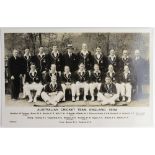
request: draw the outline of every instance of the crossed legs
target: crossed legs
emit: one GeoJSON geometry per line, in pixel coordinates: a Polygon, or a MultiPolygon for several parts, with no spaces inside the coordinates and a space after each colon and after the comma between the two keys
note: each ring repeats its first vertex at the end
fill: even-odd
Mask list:
{"type": "Polygon", "coordinates": [[[58,102],[59,104],[60,100],[62,100],[64,96],[64,93],[61,91],[57,92],[59,93],[54,93],[56,92],[52,93],[43,92],[41,93],[41,97],[47,104],[51,104],[55,106],[56,106],[58,102]]]}

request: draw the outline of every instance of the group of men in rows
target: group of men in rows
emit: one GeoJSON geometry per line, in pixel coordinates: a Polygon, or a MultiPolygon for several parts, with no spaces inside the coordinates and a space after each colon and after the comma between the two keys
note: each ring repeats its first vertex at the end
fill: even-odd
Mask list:
{"type": "Polygon", "coordinates": [[[97,92],[97,100],[100,101],[102,105],[109,104],[115,105],[115,101],[121,100],[127,103],[131,103],[132,91],[132,87],[138,84],[138,92],[141,93],[142,89],[142,81],[141,81],[143,74],[144,59],[140,55],[140,51],[135,49],[135,58],[132,59],[129,55],[127,50],[123,50],[122,57],[117,56],[114,49],[111,49],[109,55],[107,56],[104,55],[100,46],[96,46],[96,51],[94,55],[89,51],[88,52],[87,44],[83,42],[81,51],[75,55],[72,44],[67,44],[67,52],[63,54],[64,53],[59,52],[57,45],[53,45],[52,51],[45,55],[44,47],[39,47],[39,51],[37,55],[32,55],[29,49],[25,49],[25,54],[21,57],[18,56],[18,50],[14,49],[13,54],[8,60],[9,78],[11,82],[11,98],[14,100],[18,99],[21,85],[20,84],[20,80],[22,77],[23,89],[23,97],[24,99],[27,95],[29,99],[28,102],[37,102],[37,98],[40,96],[47,103],[55,106],[61,101],[65,101],[66,92],[67,88],[71,90],[72,100],[73,102],[78,101],[80,96],[82,92],[81,89],[83,89],[83,100],[86,101],[90,92],[91,97],[91,101],[95,101],[95,89],[97,92]],[[34,96],[32,92],[32,91],[35,91],[34,96]]]}

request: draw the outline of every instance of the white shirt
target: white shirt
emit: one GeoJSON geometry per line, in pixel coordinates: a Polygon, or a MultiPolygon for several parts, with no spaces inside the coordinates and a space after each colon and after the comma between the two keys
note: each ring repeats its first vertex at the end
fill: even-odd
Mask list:
{"type": "Polygon", "coordinates": [[[129,72],[126,73],[125,71],[124,74],[125,79],[127,79],[127,77],[130,72],[129,70],[129,72]]]}
{"type": "Polygon", "coordinates": [[[96,75],[100,74],[100,70],[98,71],[94,71],[94,73],[98,74],[96,75]]]}
{"type": "Polygon", "coordinates": [[[39,55],[41,58],[46,54],[44,53],[40,54],[42,53],[38,53],[38,57],[39,55]]]}
{"type": "Polygon", "coordinates": [[[101,55],[101,53],[97,53],[96,51],[96,55],[97,59],[100,59],[101,55]]]}
{"type": "Polygon", "coordinates": [[[88,51],[85,51],[81,50],[81,53],[84,55],[88,54],[88,51]]]}
{"type": "Polygon", "coordinates": [[[58,84],[51,82],[50,85],[52,85],[53,88],[58,84]]]}
{"type": "Polygon", "coordinates": [[[110,85],[111,84],[106,84],[108,89],[109,89],[110,85]]]}
{"type": "Polygon", "coordinates": [[[64,75],[68,78],[69,75],[71,75],[70,71],[69,73],[65,73],[64,71],[64,75]]]}
{"type": "Polygon", "coordinates": [[[30,56],[31,58],[31,54],[28,55],[24,54],[24,58],[25,56],[28,60],[30,56]]]}
{"type": "Polygon", "coordinates": [[[55,58],[56,57],[59,55],[59,51],[55,52],[56,51],[52,51],[52,52],[55,58]]]}
{"type": "Polygon", "coordinates": [[[68,52],[69,57],[73,56],[71,55],[73,54],[68,52]]]}
{"type": "Polygon", "coordinates": [[[112,74],[116,72],[113,71],[113,72],[108,71],[108,72],[110,76],[111,78],[112,76],[112,74]]]}
{"type": "Polygon", "coordinates": [[[82,71],[78,70],[78,73],[80,73],[80,75],[84,75],[82,74],[85,73],[85,70],[82,71]]]}
{"type": "Polygon", "coordinates": [[[56,72],[58,71],[53,72],[50,70],[49,69],[49,73],[54,74],[58,73],[56,72]]]}
{"type": "Polygon", "coordinates": [[[116,58],[116,55],[113,56],[109,55],[109,57],[110,57],[112,61],[116,58]]]}
{"type": "Polygon", "coordinates": [[[12,56],[16,59],[15,60],[18,58],[14,56],[12,56]]]}
{"type": "Polygon", "coordinates": [[[109,74],[111,78],[113,73],[111,72],[109,72],[109,73],[109,74]]]}
{"type": "Polygon", "coordinates": [[[28,73],[30,73],[34,76],[35,73],[37,73],[36,69],[35,71],[30,70],[30,72],[28,73]]]}
{"type": "Polygon", "coordinates": [[[122,56],[122,60],[123,59],[125,60],[129,58],[129,56],[126,57],[122,56]]]}

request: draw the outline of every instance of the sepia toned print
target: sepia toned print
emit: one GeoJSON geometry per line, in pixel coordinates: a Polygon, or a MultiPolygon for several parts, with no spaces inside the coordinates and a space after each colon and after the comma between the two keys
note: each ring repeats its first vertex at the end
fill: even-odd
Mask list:
{"type": "Polygon", "coordinates": [[[88,107],[94,106],[111,107],[119,106],[138,107],[142,107],[149,106],[150,80],[150,33],[130,33],[115,33],[117,32],[110,33],[104,32],[96,33],[69,33],[51,32],[49,33],[5,33],[4,36],[5,62],[5,105],[12,107],[71,107],[75,107],[79,106],[88,107]]]}

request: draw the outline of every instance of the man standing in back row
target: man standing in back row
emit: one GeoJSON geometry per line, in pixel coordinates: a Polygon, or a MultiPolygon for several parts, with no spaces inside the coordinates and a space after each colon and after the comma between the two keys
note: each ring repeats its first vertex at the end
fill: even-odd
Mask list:
{"type": "Polygon", "coordinates": [[[96,48],[96,53],[94,55],[94,64],[98,64],[99,66],[99,68],[102,73],[102,74],[107,72],[108,68],[108,62],[107,57],[101,52],[101,48],[102,47],[98,46],[96,48]]]}
{"type": "Polygon", "coordinates": [[[76,71],[78,69],[78,65],[77,58],[76,54],[73,53],[74,49],[72,45],[73,44],[68,44],[67,47],[67,53],[64,54],[64,66],[69,66],[70,70],[72,73],[76,71]]]}
{"type": "Polygon", "coordinates": [[[94,65],[93,60],[93,58],[90,51],[88,51],[87,45],[88,44],[84,43],[82,45],[82,50],[78,53],[77,58],[78,56],[78,64],[79,64],[83,63],[85,67],[86,71],[88,71],[90,76],[90,72],[92,70],[94,65]]]}
{"type": "Polygon", "coordinates": [[[26,48],[24,52],[24,54],[21,58],[21,64],[20,64],[22,69],[21,72],[22,72],[22,76],[23,90],[23,100],[26,96],[26,93],[24,89],[25,87],[24,88],[24,83],[26,75],[30,70],[30,66],[33,60],[32,61],[33,57],[34,56],[32,56],[30,51],[29,48],[26,48]]]}
{"type": "Polygon", "coordinates": [[[52,52],[47,55],[48,59],[47,63],[48,69],[49,70],[51,66],[51,64],[55,64],[56,66],[56,70],[57,70],[60,76],[63,71],[64,65],[63,56],[62,55],[58,50],[58,49],[57,45],[53,45],[52,52]]]}
{"type": "Polygon", "coordinates": [[[131,72],[132,70],[133,72],[133,65],[131,57],[129,55],[128,50],[123,50],[122,57],[120,59],[119,65],[120,63],[119,67],[120,65],[120,72],[123,72],[124,70],[124,66],[128,66],[131,72]]]}
{"type": "Polygon", "coordinates": [[[44,47],[40,46],[42,47],[39,47],[39,51],[37,55],[33,56],[32,61],[36,66],[36,70],[40,72],[42,75],[43,81],[45,79],[47,68],[47,56],[44,51],[44,47]]]}
{"type": "Polygon", "coordinates": [[[119,71],[119,66],[120,60],[118,56],[116,56],[116,53],[114,49],[111,49],[108,57],[108,66],[111,65],[113,65],[114,71],[117,72],[119,71]]]}

